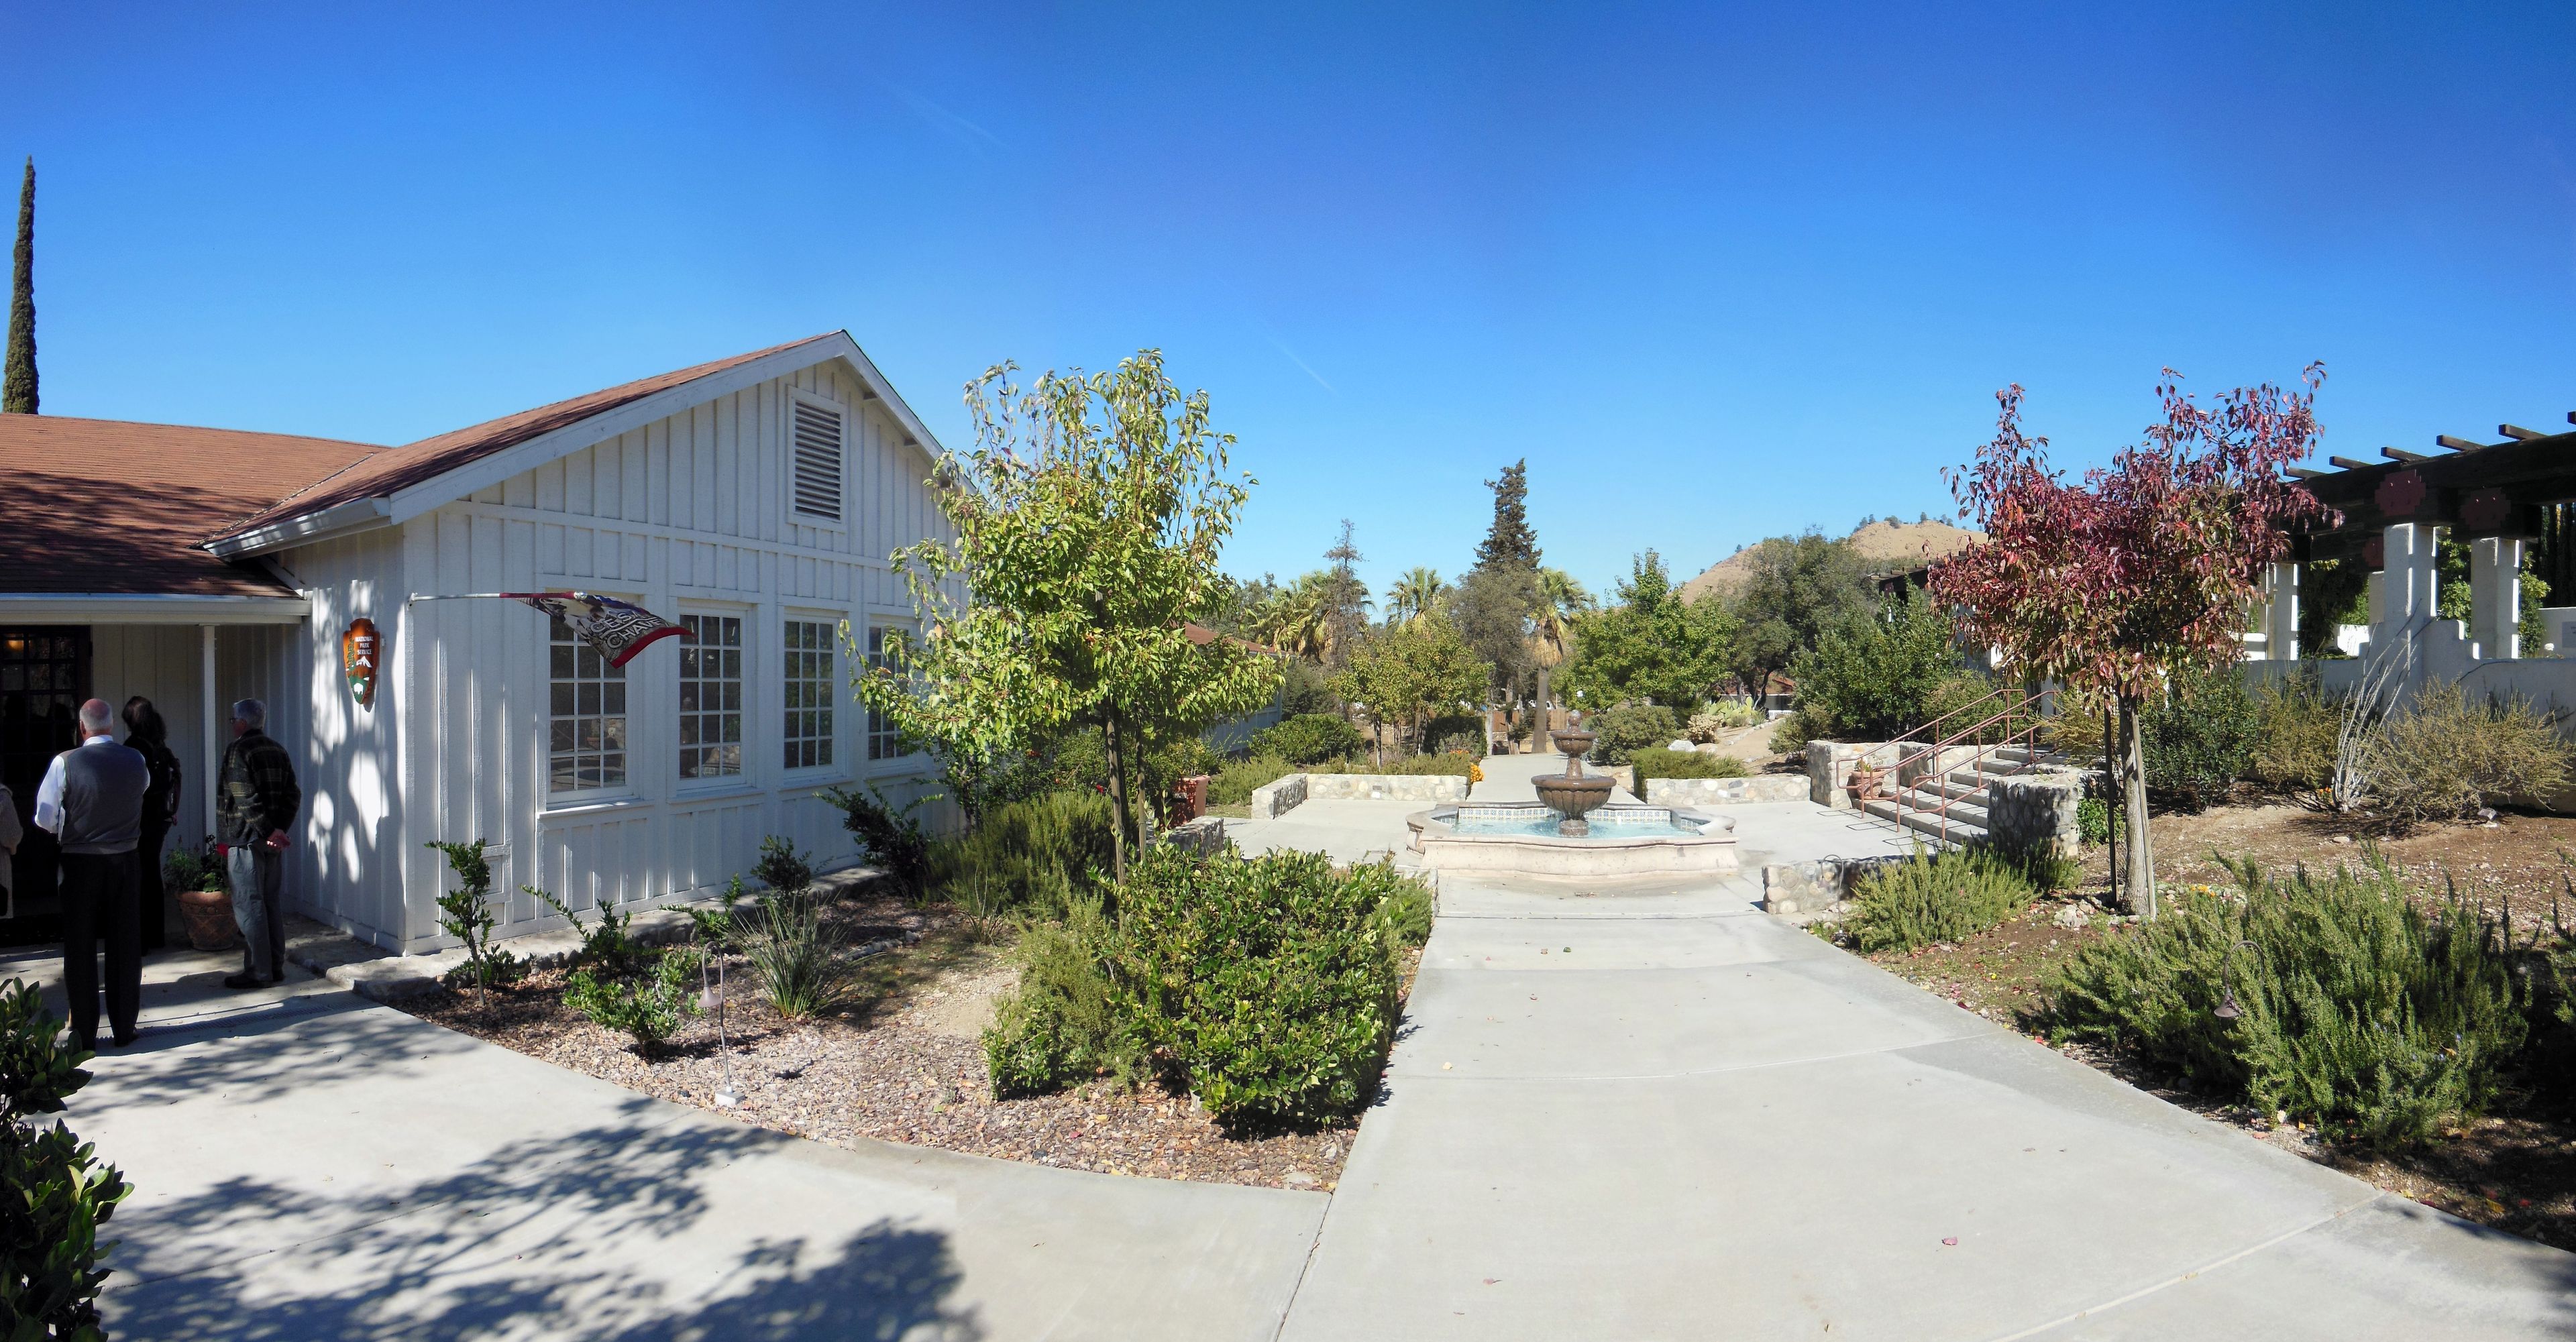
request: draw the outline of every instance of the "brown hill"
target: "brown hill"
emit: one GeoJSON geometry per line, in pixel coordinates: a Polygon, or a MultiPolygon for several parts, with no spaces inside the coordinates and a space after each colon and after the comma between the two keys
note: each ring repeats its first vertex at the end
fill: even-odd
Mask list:
{"type": "MultiPolygon", "coordinates": [[[[1925,521],[1909,524],[1890,519],[1863,525],[1844,540],[1860,554],[1871,574],[1883,574],[1909,570],[1953,553],[1984,538],[1984,533],[1939,521],[1925,521]]],[[[1732,596],[1749,575],[1752,547],[1745,547],[1684,583],[1681,591],[1692,600],[1711,592],[1732,596]]]]}

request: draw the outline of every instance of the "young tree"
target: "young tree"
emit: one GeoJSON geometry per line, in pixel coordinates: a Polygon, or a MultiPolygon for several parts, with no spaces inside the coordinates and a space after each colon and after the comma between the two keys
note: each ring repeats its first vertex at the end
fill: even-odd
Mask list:
{"type": "Polygon", "coordinates": [[[1931,585],[1936,598],[1959,608],[1971,637],[2000,649],[2015,669],[2116,703],[2135,912],[2152,917],[2156,907],[2139,712],[2175,672],[2218,669],[2242,656],[2238,636],[2244,610],[2258,596],[2265,568],[2287,551],[2290,526],[2328,513],[2314,496],[2279,473],[2308,454],[2318,434],[2312,403],[2324,369],[2313,363],[2302,374],[2303,391],[2287,392],[2271,383],[2228,391],[2207,409],[2179,390],[2180,375],[2167,368],[2157,390],[2165,420],[2076,487],[2048,466],[2045,438],[2024,436],[2019,385],[2000,391],[1997,433],[1970,466],[1947,472],[1961,507],[1989,536],[1932,568],[1931,585]]]}
{"type": "Polygon", "coordinates": [[[1792,663],[1800,714],[1814,735],[1840,740],[1886,740],[1917,727],[1932,715],[1943,685],[1965,671],[1955,627],[1944,611],[1917,592],[1886,602],[1879,617],[1826,633],[1817,646],[1792,663]]]}
{"type": "Polygon", "coordinates": [[[1734,672],[1758,695],[1768,674],[1784,671],[1802,653],[1815,647],[1828,632],[1847,629],[1869,618],[1876,608],[1876,596],[1859,555],[1849,544],[1811,530],[1797,537],[1773,537],[1760,542],[1750,557],[1746,582],[1734,597],[1732,612],[1741,626],[1734,672]]]}
{"type": "Polygon", "coordinates": [[[1476,569],[1514,569],[1536,571],[1542,554],[1526,514],[1526,459],[1502,470],[1499,479],[1485,482],[1494,494],[1494,518],[1487,537],[1476,548],[1476,569]]]}
{"type": "Polygon", "coordinates": [[[1606,708],[1622,700],[1649,699],[1686,717],[1728,671],[1736,630],[1732,617],[1715,598],[1690,602],[1674,587],[1657,551],[1649,549],[1635,559],[1630,578],[1616,585],[1614,605],[1574,622],[1575,653],[1564,674],[1568,687],[1583,694],[1589,704],[1606,708]]]}
{"type": "Polygon", "coordinates": [[[1490,669],[1467,644],[1452,623],[1436,613],[1375,634],[1358,645],[1345,668],[1332,681],[1334,692],[1346,701],[1364,705],[1364,713],[1376,723],[1400,725],[1410,749],[1419,752],[1424,723],[1464,702],[1474,702],[1486,690],[1490,669]]]}
{"type": "Polygon", "coordinates": [[[1324,662],[1330,666],[1340,665],[1367,625],[1371,602],[1368,588],[1357,576],[1355,566],[1366,558],[1354,544],[1353,524],[1346,518],[1341,523],[1338,541],[1323,554],[1332,563],[1326,574],[1324,595],[1330,627],[1324,662]]]}
{"type": "Polygon", "coordinates": [[[1109,758],[1117,875],[1124,876],[1135,811],[1132,782],[1149,747],[1258,708],[1275,693],[1278,670],[1228,638],[1193,643],[1186,628],[1221,598],[1216,560],[1253,482],[1226,469],[1232,436],[1211,431],[1206,392],[1181,393],[1166,376],[1161,352],[1148,349],[1108,373],[1048,372],[1026,393],[1008,380],[1016,365],[999,364],[967,387],[966,402],[977,429],[974,449],[944,459],[933,479],[956,538],[924,541],[895,554],[922,622],[921,636],[889,640],[885,668],[855,676],[857,695],[911,737],[957,753],[1022,749],[1070,726],[1100,726],[1109,758]]]}
{"type": "Polygon", "coordinates": [[[32,276],[33,220],[35,174],[31,156],[25,166],[14,253],[12,294],[5,355],[5,370],[0,370],[0,413],[37,414],[39,403],[32,276]]]}

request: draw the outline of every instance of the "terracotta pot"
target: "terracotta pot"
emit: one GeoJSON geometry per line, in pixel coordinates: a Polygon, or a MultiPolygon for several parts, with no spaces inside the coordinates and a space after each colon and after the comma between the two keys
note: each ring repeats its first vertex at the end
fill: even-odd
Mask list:
{"type": "Polygon", "coordinates": [[[1881,791],[1883,776],[1881,772],[1867,769],[1854,771],[1848,782],[1849,795],[1856,806],[1878,798],[1881,791]]]}
{"type": "Polygon", "coordinates": [[[239,943],[231,896],[224,890],[183,890],[175,893],[191,946],[200,951],[213,951],[231,948],[239,943]]]}
{"type": "Polygon", "coordinates": [[[1196,775],[1182,778],[1180,788],[1183,799],[1183,820],[1195,820],[1206,813],[1208,791],[1212,778],[1206,775],[1196,775]]]}

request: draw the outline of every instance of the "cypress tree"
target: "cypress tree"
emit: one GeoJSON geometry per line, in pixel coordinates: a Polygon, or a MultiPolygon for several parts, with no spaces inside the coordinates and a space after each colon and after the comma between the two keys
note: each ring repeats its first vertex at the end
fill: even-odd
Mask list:
{"type": "Polygon", "coordinates": [[[1476,551],[1476,568],[1495,571],[1512,570],[1534,573],[1539,566],[1541,552],[1526,516],[1526,459],[1502,470],[1500,479],[1485,482],[1495,493],[1495,513],[1491,529],[1476,551]]]}
{"type": "Polygon", "coordinates": [[[32,291],[33,207],[35,176],[31,155],[25,165],[14,253],[12,295],[6,345],[5,372],[0,372],[0,413],[38,414],[39,402],[35,336],[35,312],[32,291]]]}

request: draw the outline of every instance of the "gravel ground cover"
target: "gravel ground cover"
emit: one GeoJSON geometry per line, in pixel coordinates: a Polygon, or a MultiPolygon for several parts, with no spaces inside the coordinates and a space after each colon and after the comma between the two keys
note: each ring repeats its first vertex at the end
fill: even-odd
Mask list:
{"type": "MultiPolygon", "coordinates": [[[[2407,1150],[2377,1151],[2332,1145],[2301,1125],[2191,1092],[2176,1079],[2117,1051],[2069,1043],[2058,1050],[2179,1106],[2428,1206],[2558,1247],[2576,1251],[2576,1117],[2509,1092],[2494,1114],[2448,1130],[2440,1140],[2407,1150]]],[[[1961,943],[1879,955],[1874,961],[1934,994],[2043,1042],[2048,983],[2056,969],[2086,943],[2121,934],[2124,924],[2081,898],[2043,900],[2018,916],[1961,943]]],[[[2560,850],[2576,852],[2576,819],[2507,813],[2494,829],[2450,825],[2380,842],[2381,852],[2411,884],[2440,891],[2447,871],[2465,896],[2500,914],[2510,896],[2515,923],[2526,931],[2549,917],[2551,891],[2563,891],[2560,850]]],[[[2305,862],[2314,870],[2360,861],[2366,831],[2289,805],[2252,805],[2154,817],[2160,886],[2233,883],[2210,853],[2251,854],[2269,868],[2305,862]]],[[[2087,852],[2085,893],[2099,898],[2109,887],[2104,853],[2096,848],[2087,852]]],[[[2576,923],[2576,903],[2560,895],[2569,920],[2576,923]]]]}
{"type": "Polygon", "coordinates": [[[1225,1135],[1190,1099],[1103,1081],[1057,1095],[995,1100],[978,1036],[991,1017],[991,1000],[1017,977],[1001,948],[971,936],[950,912],[864,897],[837,905],[833,916],[854,943],[918,932],[917,943],[862,961],[851,1000],[829,1015],[805,1021],[783,1020],[763,1004],[739,960],[729,960],[722,1040],[714,1016],[695,1016],[650,1057],[638,1054],[626,1036],[598,1026],[561,1004],[562,973],[547,970],[494,994],[490,1012],[477,1009],[472,995],[445,992],[400,1004],[413,1014],[499,1045],[645,1093],[788,1134],[844,1146],[872,1139],[1111,1174],[1328,1191],[1337,1185],[1357,1122],[1311,1131],[1243,1137],[1225,1135]],[[715,1097],[728,1089],[739,1102],[721,1107],[715,1097]]]}

